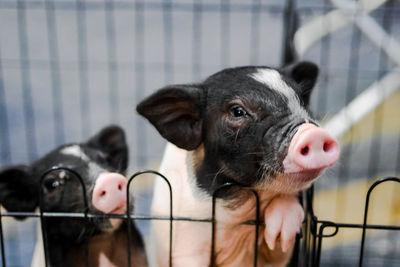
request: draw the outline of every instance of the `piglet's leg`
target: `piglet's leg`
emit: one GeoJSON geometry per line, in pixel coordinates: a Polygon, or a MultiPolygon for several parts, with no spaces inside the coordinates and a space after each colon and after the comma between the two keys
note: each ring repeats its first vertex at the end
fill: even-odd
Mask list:
{"type": "Polygon", "coordinates": [[[296,235],[300,230],[302,222],[304,218],[304,212],[302,207],[295,196],[280,196],[275,198],[274,198],[268,206],[265,213],[265,220],[266,228],[264,233],[266,242],[268,246],[271,250],[278,249],[283,252],[287,252],[291,250],[295,242],[296,235]],[[280,243],[280,248],[275,247],[280,243]]]}

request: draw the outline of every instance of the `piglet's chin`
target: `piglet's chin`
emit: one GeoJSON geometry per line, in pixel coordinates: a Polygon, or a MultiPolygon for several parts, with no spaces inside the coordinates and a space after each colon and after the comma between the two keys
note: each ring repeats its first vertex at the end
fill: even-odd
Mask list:
{"type": "Polygon", "coordinates": [[[126,205],[124,205],[120,207],[115,209],[116,210],[111,211],[110,214],[124,214],[126,211],[126,205]]]}
{"type": "MultiPolygon", "coordinates": [[[[105,232],[111,232],[119,227],[123,221],[123,219],[117,218],[110,218],[109,220],[110,226],[105,229],[104,228],[105,232]]],[[[108,214],[118,215],[122,215],[126,213],[126,205],[117,208],[109,213],[108,214]]]]}
{"type": "Polygon", "coordinates": [[[325,168],[319,168],[321,169],[304,170],[299,172],[295,172],[285,173],[285,176],[290,180],[292,180],[298,182],[305,182],[305,183],[313,181],[321,175],[325,168]]]}

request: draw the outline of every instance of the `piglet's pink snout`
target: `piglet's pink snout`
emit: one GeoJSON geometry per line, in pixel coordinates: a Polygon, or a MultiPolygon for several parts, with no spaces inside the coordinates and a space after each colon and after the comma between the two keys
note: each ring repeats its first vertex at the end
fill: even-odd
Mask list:
{"type": "Polygon", "coordinates": [[[288,154],[284,162],[285,172],[293,172],[309,170],[323,169],[333,165],[338,161],[340,153],[340,147],[336,139],[331,136],[327,131],[312,124],[308,123],[304,123],[299,128],[295,135],[293,137],[288,150],[288,154]]]}
{"type": "Polygon", "coordinates": [[[119,173],[103,173],[99,175],[96,181],[92,196],[92,203],[96,209],[102,212],[107,213],[123,213],[126,206],[126,201],[127,179],[119,173]]]}

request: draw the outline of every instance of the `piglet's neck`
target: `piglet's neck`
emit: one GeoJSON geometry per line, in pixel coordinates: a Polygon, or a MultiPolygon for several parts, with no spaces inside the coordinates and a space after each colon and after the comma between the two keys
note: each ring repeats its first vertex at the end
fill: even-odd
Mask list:
{"type": "MultiPolygon", "coordinates": [[[[162,163],[160,167],[160,172],[168,178],[171,184],[173,192],[174,214],[184,216],[205,217],[209,216],[210,214],[212,196],[204,190],[199,188],[195,171],[199,166],[199,160],[202,155],[201,148],[193,151],[188,151],[181,149],[168,142],[165,152],[162,163]]],[[[217,214],[222,214],[225,212],[232,212],[237,213],[238,220],[249,219],[253,218],[254,211],[249,211],[249,207],[256,207],[254,195],[248,191],[240,201],[235,201],[219,199],[218,211],[217,214]]],[[[261,209],[262,211],[274,197],[278,196],[277,192],[271,191],[266,188],[256,190],[260,199],[261,209]]],[[[161,206],[168,210],[165,198],[161,198],[161,191],[156,196],[153,205],[153,213],[159,215],[167,215],[160,212],[161,206]]]]}
{"type": "MultiPolygon", "coordinates": [[[[186,152],[186,170],[182,170],[185,174],[181,176],[187,178],[191,189],[195,196],[196,197],[203,200],[206,199],[211,200],[213,193],[222,185],[234,180],[235,177],[231,177],[223,172],[222,169],[227,169],[229,168],[219,167],[214,159],[206,159],[203,144],[200,147],[193,151],[186,152]]],[[[234,206],[245,203],[248,198],[254,197],[254,194],[249,190],[237,188],[232,188],[232,194],[228,193],[222,194],[218,197],[225,200],[227,207],[234,206]],[[234,198],[234,201],[229,200],[234,198]]],[[[282,189],[277,190],[276,186],[270,187],[266,184],[261,183],[261,186],[257,186],[252,190],[256,191],[261,200],[268,202],[271,199],[279,195],[283,192],[282,189]]]]}
{"type": "MultiPolygon", "coordinates": [[[[180,177],[186,177],[192,193],[194,194],[195,198],[202,200],[211,200],[212,196],[211,192],[215,190],[215,187],[208,191],[199,187],[199,182],[202,179],[207,179],[207,177],[199,177],[199,175],[205,174],[200,171],[205,166],[203,165],[208,163],[204,161],[204,149],[202,145],[194,151],[190,151],[186,153],[186,170],[184,170],[185,175],[180,177]]],[[[255,199],[255,197],[251,190],[241,189],[236,188],[232,193],[236,194],[234,198],[230,198],[229,195],[222,198],[223,205],[229,209],[235,209],[239,206],[243,204],[248,203],[248,200],[255,199]]],[[[260,200],[263,204],[268,203],[274,198],[282,194],[277,190],[273,190],[276,188],[269,188],[268,186],[253,189],[257,194],[260,200]]],[[[229,180],[229,178],[223,174],[215,170],[215,180],[220,176],[220,181],[224,179],[229,180]]]]}

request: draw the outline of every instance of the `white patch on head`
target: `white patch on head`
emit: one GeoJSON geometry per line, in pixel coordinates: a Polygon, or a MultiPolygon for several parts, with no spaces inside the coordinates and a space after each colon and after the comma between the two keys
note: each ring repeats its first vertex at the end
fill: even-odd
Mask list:
{"type": "Polygon", "coordinates": [[[66,176],[66,171],[62,170],[59,174],[59,178],[62,179],[64,179],[66,176]]]}
{"type": "Polygon", "coordinates": [[[249,74],[250,77],[263,84],[282,95],[287,99],[287,103],[289,108],[293,114],[299,115],[302,117],[308,117],[308,113],[306,111],[301,105],[298,96],[294,90],[288,85],[285,82],[281,77],[281,74],[277,71],[273,69],[264,68],[260,68],[257,73],[249,74]]]}
{"type": "Polygon", "coordinates": [[[96,163],[94,162],[89,162],[88,167],[88,172],[89,177],[98,177],[101,173],[108,172],[110,172],[107,169],[103,168],[96,163]]]}
{"type": "Polygon", "coordinates": [[[64,148],[59,152],[65,155],[73,156],[81,159],[87,162],[90,161],[88,157],[82,150],[79,145],[71,145],[73,146],[69,146],[64,148]]]}

